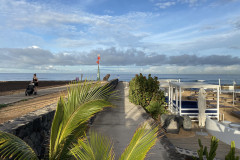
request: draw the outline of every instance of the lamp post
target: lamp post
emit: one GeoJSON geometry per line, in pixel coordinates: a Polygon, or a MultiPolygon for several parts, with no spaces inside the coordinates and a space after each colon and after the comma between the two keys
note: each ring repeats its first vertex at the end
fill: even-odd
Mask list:
{"type": "Polygon", "coordinates": [[[100,58],[100,54],[99,53],[97,59],[98,59],[96,63],[98,64],[98,70],[97,77],[97,81],[100,81],[100,73],[99,64],[100,58]]]}

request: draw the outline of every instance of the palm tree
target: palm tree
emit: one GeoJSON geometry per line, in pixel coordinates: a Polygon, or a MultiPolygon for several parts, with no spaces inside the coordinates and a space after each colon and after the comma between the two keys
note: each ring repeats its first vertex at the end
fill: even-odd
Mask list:
{"type": "MultiPolygon", "coordinates": [[[[89,136],[89,141],[86,136],[82,138],[78,139],[78,143],[73,145],[72,149],[70,150],[72,154],[76,159],[81,160],[113,160],[115,159],[113,149],[113,145],[112,141],[108,138],[98,133],[97,135],[94,131],[90,131],[89,136]]],[[[156,126],[151,129],[147,129],[147,124],[145,123],[137,129],[131,141],[128,146],[122,154],[119,160],[143,160],[145,157],[147,153],[156,142],[158,129],[156,126]]]]}
{"type": "MultiPolygon", "coordinates": [[[[68,95],[65,99],[62,95],[58,102],[51,129],[49,152],[49,159],[57,160],[60,159],[71,159],[74,157],[77,159],[91,159],[95,157],[94,159],[103,159],[100,157],[110,157],[105,159],[114,159],[113,149],[111,141],[107,138],[94,132],[90,132],[90,140],[88,140],[86,134],[87,124],[91,117],[93,117],[96,113],[101,111],[107,107],[112,107],[111,103],[107,101],[110,96],[115,94],[108,85],[101,86],[100,83],[90,85],[85,83],[83,85],[79,84],[72,84],[68,90],[68,95]]],[[[21,139],[11,134],[0,131],[0,157],[6,159],[23,159],[36,160],[38,158],[32,148],[21,139]]],[[[156,126],[153,130],[146,129],[146,126],[142,126],[135,133],[132,140],[120,159],[129,159],[140,154],[143,159],[148,151],[155,143],[157,135],[157,130],[156,126]]]]}

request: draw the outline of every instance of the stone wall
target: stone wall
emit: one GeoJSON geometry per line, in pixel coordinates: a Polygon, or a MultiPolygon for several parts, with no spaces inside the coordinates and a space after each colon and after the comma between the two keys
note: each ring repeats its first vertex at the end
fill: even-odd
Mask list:
{"type": "Polygon", "coordinates": [[[51,124],[53,119],[56,107],[56,104],[52,104],[36,111],[27,114],[21,117],[6,122],[2,124],[0,124],[0,130],[6,132],[13,134],[17,136],[22,139],[31,146],[40,158],[44,158],[43,157],[46,152],[46,146],[48,146],[51,124]]]}
{"type": "Polygon", "coordinates": [[[114,80],[110,80],[109,83],[109,85],[113,88],[110,90],[114,90],[118,84],[119,80],[117,79],[112,79],[114,80]]]}
{"type": "MultiPolygon", "coordinates": [[[[44,155],[47,155],[47,149],[49,145],[49,138],[51,126],[57,104],[55,103],[54,103],[36,111],[27,114],[21,117],[6,122],[2,124],[0,124],[0,131],[2,131],[10,133],[15,135],[22,139],[33,148],[35,152],[39,157],[40,159],[44,158],[44,155]]],[[[114,80],[109,81],[109,85],[113,87],[113,89],[115,89],[118,83],[118,79],[114,79],[114,80]]]]}

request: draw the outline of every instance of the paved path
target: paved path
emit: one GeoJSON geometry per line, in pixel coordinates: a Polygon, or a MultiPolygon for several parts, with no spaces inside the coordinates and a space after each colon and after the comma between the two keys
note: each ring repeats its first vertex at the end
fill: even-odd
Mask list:
{"type": "Polygon", "coordinates": [[[67,89],[67,85],[63,85],[65,86],[54,87],[43,89],[39,89],[38,91],[38,95],[25,96],[25,92],[14,94],[12,95],[0,96],[0,104],[9,104],[21,101],[21,100],[25,100],[30,99],[41,96],[54,93],[63,91],[67,89]]]}
{"type": "MultiPolygon", "coordinates": [[[[94,121],[93,125],[91,126],[94,130],[103,134],[109,137],[113,140],[114,146],[115,156],[117,160],[129,143],[135,131],[141,123],[146,121],[148,116],[143,108],[135,105],[129,102],[128,95],[128,90],[129,90],[127,82],[120,82],[117,87],[120,92],[120,96],[118,100],[115,100],[111,102],[117,106],[113,108],[109,108],[103,112],[99,113],[94,121]]],[[[156,144],[149,152],[147,159],[152,160],[162,160],[167,159],[165,160],[171,159],[169,153],[165,148],[158,140],[156,144]]]]}

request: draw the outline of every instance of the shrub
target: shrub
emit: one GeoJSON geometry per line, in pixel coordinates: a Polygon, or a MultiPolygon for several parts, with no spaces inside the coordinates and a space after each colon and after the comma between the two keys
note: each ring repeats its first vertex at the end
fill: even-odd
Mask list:
{"type": "Polygon", "coordinates": [[[239,156],[235,156],[235,143],[233,140],[231,143],[231,147],[229,153],[225,156],[225,160],[239,160],[239,156]]]}
{"type": "Polygon", "coordinates": [[[3,108],[9,106],[6,104],[0,104],[0,108],[3,108]]]}
{"type": "Polygon", "coordinates": [[[167,112],[167,111],[162,105],[162,104],[157,101],[151,101],[149,105],[149,106],[146,107],[146,109],[150,114],[151,112],[151,114],[154,119],[158,118],[159,113],[160,115],[162,114],[166,114],[167,112]]]}
{"type": "MultiPolygon", "coordinates": [[[[206,145],[204,148],[203,146],[200,139],[198,139],[199,147],[201,148],[197,151],[198,155],[198,158],[196,157],[192,157],[196,160],[199,159],[197,160],[204,160],[202,159],[210,160],[214,160],[214,159],[216,155],[216,151],[218,147],[218,144],[219,140],[215,138],[217,137],[212,136],[211,141],[210,148],[210,152],[208,153],[206,145]]],[[[229,153],[225,156],[225,160],[239,160],[239,156],[235,156],[235,143],[233,140],[231,143],[231,147],[229,153]]]]}
{"type": "MultiPolygon", "coordinates": [[[[210,151],[208,152],[206,145],[204,148],[203,146],[200,139],[198,139],[199,146],[200,148],[197,152],[199,157],[198,158],[200,160],[206,159],[207,160],[212,160],[214,159],[216,155],[216,151],[218,147],[218,143],[219,141],[220,140],[216,139],[216,137],[212,136],[211,141],[210,147],[210,151]]],[[[194,157],[195,160],[197,159],[197,157],[194,157]]]]}
{"type": "Polygon", "coordinates": [[[141,74],[137,75],[130,81],[129,86],[129,101],[135,104],[140,105],[148,112],[154,117],[152,118],[157,118],[158,115],[166,112],[165,105],[165,99],[164,92],[160,90],[159,89],[159,85],[158,78],[156,77],[152,78],[150,73],[148,76],[148,78],[147,78],[140,73],[141,74]]]}

